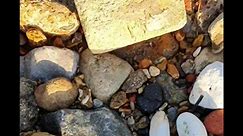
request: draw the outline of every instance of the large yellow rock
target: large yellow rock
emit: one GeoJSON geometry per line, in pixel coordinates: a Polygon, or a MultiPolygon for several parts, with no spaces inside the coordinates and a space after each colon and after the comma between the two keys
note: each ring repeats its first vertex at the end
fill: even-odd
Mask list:
{"type": "Polygon", "coordinates": [[[139,42],[177,30],[183,27],[186,23],[186,15],[184,1],[182,0],[74,0],[85,35],[88,45],[92,53],[102,53],[107,52],[139,42]]]}

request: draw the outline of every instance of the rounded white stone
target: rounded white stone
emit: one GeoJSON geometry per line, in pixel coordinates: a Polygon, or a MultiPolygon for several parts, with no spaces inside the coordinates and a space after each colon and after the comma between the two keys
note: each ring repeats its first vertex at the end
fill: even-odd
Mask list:
{"type": "Polygon", "coordinates": [[[152,77],[158,76],[160,74],[160,70],[156,67],[154,66],[150,66],[149,68],[149,72],[152,77]]]}
{"type": "Polygon", "coordinates": [[[150,126],[149,135],[150,136],[170,136],[169,123],[168,119],[164,111],[157,111],[152,118],[150,126]]]}

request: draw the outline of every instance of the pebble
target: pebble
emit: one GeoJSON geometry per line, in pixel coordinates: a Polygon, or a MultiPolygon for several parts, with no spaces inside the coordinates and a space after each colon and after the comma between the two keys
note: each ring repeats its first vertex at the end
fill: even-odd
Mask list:
{"type": "Polygon", "coordinates": [[[178,113],[180,113],[188,111],[189,107],[187,106],[182,106],[178,109],[178,113]]]}
{"type": "Polygon", "coordinates": [[[157,111],[154,115],[151,120],[149,134],[149,136],[170,136],[170,131],[169,122],[167,117],[164,111],[157,111]]]}
{"type": "Polygon", "coordinates": [[[34,94],[35,94],[36,101],[39,107],[40,107],[48,111],[54,111],[59,109],[66,108],[72,104],[74,102],[78,95],[78,91],[76,87],[67,79],[62,77],[58,78],[55,78],[51,80],[50,80],[44,84],[39,85],[36,89],[34,94]]]}
{"type": "Polygon", "coordinates": [[[56,37],[53,42],[53,46],[60,47],[62,48],[65,47],[65,46],[62,39],[60,37],[56,37]]]}
{"type": "Polygon", "coordinates": [[[157,64],[157,68],[160,68],[158,69],[162,71],[166,70],[166,67],[168,62],[165,58],[161,63],[157,64]]]}
{"type": "Polygon", "coordinates": [[[29,41],[29,44],[33,47],[37,47],[42,45],[45,44],[46,40],[47,42],[47,38],[40,29],[35,28],[31,28],[26,31],[26,35],[29,41]]]}
{"type": "Polygon", "coordinates": [[[177,132],[179,136],[207,136],[207,132],[203,124],[199,119],[199,118],[194,115],[193,114],[188,112],[183,112],[185,113],[181,113],[178,117],[176,121],[176,124],[177,132]]]}
{"type": "Polygon", "coordinates": [[[51,112],[46,114],[40,118],[40,125],[43,129],[44,130],[51,133],[55,135],[70,136],[78,135],[87,136],[132,136],[131,132],[125,123],[123,122],[121,117],[117,114],[115,114],[110,110],[107,108],[103,107],[96,109],[87,111],[78,109],[62,109],[55,112],[51,112]]]}
{"type": "Polygon", "coordinates": [[[83,38],[81,33],[79,32],[75,32],[73,38],[67,42],[67,46],[65,47],[70,48],[71,48],[80,44],[81,42],[82,44],[82,38],[83,38]]]}
{"type": "Polygon", "coordinates": [[[224,135],[224,110],[222,109],[218,110],[216,110],[207,115],[204,120],[204,124],[208,132],[213,134],[216,135],[224,135]]]}
{"type": "Polygon", "coordinates": [[[135,71],[130,74],[128,78],[122,86],[122,90],[124,90],[127,92],[125,93],[130,93],[137,92],[136,88],[137,89],[139,88],[148,80],[147,78],[143,71],[144,70],[139,69],[135,71]]]}
{"type": "Polygon", "coordinates": [[[185,5],[186,13],[189,14],[193,13],[193,7],[194,1],[192,0],[184,0],[185,5]]]}
{"type": "Polygon", "coordinates": [[[82,73],[81,75],[75,76],[73,81],[74,83],[74,85],[75,83],[78,88],[86,86],[86,85],[83,80],[84,80],[84,76],[82,73]]]}
{"type": "Polygon", "coordinates": [[[180,41],[179,45],[180,43],[180,49],[183,50],[188,49],[189,48],[189,44],[185,41],[180,41]]]}
{"type": "Polygon", "coordinates": [[[141,117],[137,123],[135,125],[137,129],[142,129],[147,127],[148,125],[149,127],[149,120],[147,116],[142,116],[144,117],[141,117]]]}
{"type": "Polygon", "coordinates": [[[163,104],[159,109],[159,111],[164,111],[164,110],[168,105],[167,101],[166,103],[165,101],[163,104]]]}
{"type": "Polygon", "coordinates": [[[133,112],[135,109],[135,103],[132,101],[130,101],[130,107],[133,112]]]}
{"type": "Polygon", "coordinates": [[[81,105],[87,108],[92,108],[93,106],[92,96],[91,93],[91,89],[86,88],[84,89],[79,89],[79,95],[78,99],[81,103],[81,105]]]}
{"type": "Polygon", "coordinates": [[[180,107],[185,106],[189,106],[189,102],[187,101],[183,101],[179,103],[179,105],[180,107]]]}
{"type": "Polygon", "coordinates": [[[149,59],[145,58],[146,59],[142,59],[139,63],[139,68],[142,69],[147,69],[152,63],[153,62],[149,59]]]}
{"type": "Polygon", "coordinates": [[[194,73],[195,69],[195,62],[191,59],[187,59],[186,61],[181,64],[181,67],[184,73],[187,74],[194,73]]]}
{"type": "Polygon", "coordinates": [[[132,112],[133,111],[129,108],[125,108],[121,107],[121,109],[120,107],[118,111],[124,113],[126,115],[130,115],[132,112]]]}
{"type": "Polygon", "coordinates": [[[102,101],[98,99],[94,99],[93,102],[94,107],[93,105],[94,108],[99,108],[103,106],[103,102],[102,101]]]}
{"type": "Polygon", "coordinates": [[[79,58],[79,54],[74,51],[68,49],[55,47],[51,46],[45,46],[37,48],[36,48],[32,50],[27,54],[24,56],[23,63],[24,74],[26,78],[37,81],[45,82],[51,79],[58,77],[65,77],[69,79],[72,79],[76,73],[76,71],[78,66],[79,58]]]}
{"type": "Polygon", "coordinates": [[[159,75],[160,73],[160,69],[158,69],[158,68],[154,66],[150,66],[149,68],[149,72],[152,77],[155,77],[159,75]]]}
{"type": "Polygon", "coordinates": [[[185,37],[185,33],[181,30],[179,30],[175,32],[175,36],[176,40],[180,42],[181,41],[183,41],[185,37]]]}
{"type": "Polygon", "coordinates": [[[223,79],[224,75],[223,74],[223,70],[224,64],[221,62],[216,61],[216,62],[213,63],[206,66],[201,72],[197,78],[196,82],[194,83],[193,88],[190,94],[189,99],[190,103],[195,104],[201,95],[203,95],[204,96],[200,103],[199,102],[199,106],[210,109],[214,109],[223,108],[224,93],[223,84],[223,79]]]}
{"type": "Polygon", "coordinates": [[[129,117],[128,117],[127,121],[128,125],[132,125],[135,124],[135,120],[134,120],[133,116],[129,117]]]}
{"type": "Polygon", "coordinates": [[[126,92],[122,91],[120,91],[116,93],[112,96],[110,104],[110,107],[113,109],[118,109],[123,105],[128,102],[128,100],[126,96],[126,92]]]}
{"type": "Polygon", "coordinates": [[[27,43],[27,40],[25,36],[23,35],[25,34],[20,33],[20,38],[19,36],[20,40],[19,38],[20,46],[21,46],[27,43]]]}
{"type": "Polygon", "coordinates": [[[55,135],[50,134],[47,132],[37,132],[30,135],[31,136],[53,136],[55,135]]]}
{"type": "Polygon", "coordinates": [[[192,44],[193,47],[198,47],[202,45],[204,39],[204,35],[203,34],[199,34],[194,40],[192,44]]]}
{"type": "Polygon", "coordinates": [[[161,63],[165,60],[167,59],[163,56],[161,56],[159,57],[156,59],[155,59],[153,63],[156,65],[161,63]]]}
{"type": "Polygon", "coordinates": [[[145,86],[143,86],[138,89],[138,94],[139,94],[143,93],[145,86]]]}
{"type": "Polygon", "coordinates": [[[150,73],[149,73],[148,69],[142,69],[147,78],[150,79],[151,77],[150,73]]]}
{"type": "Polygon", "coordinates": [[[201,50],[201,47],[198,47],[193,53],[193,57],[197,57],[199,54],[201,50]]]}
{"type": "Polygon", "coordinates": [[[97,55],[92,54],[90,50],[86,49],[81,53],[80,66],[80,70],[84,75],[85,79],[84,77],[85,82],[87,85],[92,91],[92,95],[102,101],[106,103],[108,102],[108,101],[114,93],[118,91],[121,86],[126,79],[133,70],[129,63],[119,58],[114,55],[108,53],[97,55]]]}
{"type": "Polygon", "coordinates": [[[177,108],[175,107],[171,107],[167,110],[167,114],[169,121],[173,122],[176,118],[177,116],[177,108]]]}
{"type": "Polygon", "coordinates": [[[195,74],[188,74],[186,77],[186,81],[189,83],[194,83],[196,79],[197,78],[195,74]]]}
{"type": "Polygon", "coordinates": [[[143,113],[147,113],[149,114],[153,112],[159,108],[162,104],[163,101],[162,90],[158,83],[153,83],[145,87],[143,93],[137,96],[137,103],[136,103],[138,107],[143,113]]]}
{"type": "Polygon", "coordinates": [[[168,63],[167,66],[167,71],[170,75],[171,76],[175,79],[178,79],[180,75],[179,76],[179,72],[174,64],[172,64],[168,63]]]}

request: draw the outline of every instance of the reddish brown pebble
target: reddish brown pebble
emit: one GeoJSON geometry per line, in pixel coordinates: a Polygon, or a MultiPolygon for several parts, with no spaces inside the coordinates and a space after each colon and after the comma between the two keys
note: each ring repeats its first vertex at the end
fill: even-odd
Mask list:
{"type": "Polygon", "coordinates": [[[147,58],[144,59],[139,62],[139,68],[141,69],[145,69],[149,67],[152,63],[153,62],[149,59],[145,59],[147,58]]]}
{"type": "Polygon", "coordinates": [[[191,83],[195,82],[196,78],[195,74],[188,74],[186,77],[186,81],[190,83],[191,83]]]}
{"type": "Polygon", "coordinates": [[[204,124],[208,132],[213,134],[216,135],[223,135],[224,133],[224,110],[222,109],[220,110],[216,110],[212,112],[208,115],[206,117],[204,121],[204,124]]]}
{"type": "Polygon", "coordinates": [[[183,49],[181,50],[186,49],[188,48],[188,43],[184,41],[180,41],[180,49],[183,49]]]}
{"type": "Polygon", "coordinates": [[[192,44],[193,47],[198,47],[202,45],[204,39],[204,35],[202,34],[201,34],[197,36],[194,40],[192,44]]]}
{"type": "Polygon", "coordinates": [[[178,113],[180,113],[188,111],[189,107],[185,106],[183,106],[178,109],[178,113]]]}
{"type": "Polygon", "coordinates": [[[132,95],[129,99],[131,102],[136,103],[136,95],[132,95]]]}
{"type": "Polygon", "coordinates": [[[164,60],[156,66],[162,71],[166,70],[167,62],[168,62],[165,58],[164,60]]]}
{"type": "Polygon", "coordinates": [[[25,49],[21,47],[20,48],[20,55],[24,55],[27,54],[28,51],[25,49]]]}
{"type": "Polygon", "coordinates": [[[185,37],[185,33],[183,31],[179,30],[180,31],[176,31],[175,34],[176,40],[180,42],[181,41],[183,41],[185,37]]]}
{"type": "Polygon", "coordinates": [[[175,65],[173,64],[168,63],[167,66],[167,71],[174,79],[178,79],[179,77],[179,73],[175,65]]]}
{"type": "Polygon", "coordinates": [[[54,40],[53,45],[57,47],[64,47],[65,46],[61,38],[60,37],[56,37],[54,40]]]}
{"type": "Polygon", "coordinates": [[[127,115],[131,114],[132,110],[127,108],[119,108],[119,110],[117,111],[122,112],[126,115],[127,115]]]}
{"type": "Polygon", "coordinates": [[[193,0],[184,0],[186,12],[189,14],[191,14],[193,11],[193,0]]]}

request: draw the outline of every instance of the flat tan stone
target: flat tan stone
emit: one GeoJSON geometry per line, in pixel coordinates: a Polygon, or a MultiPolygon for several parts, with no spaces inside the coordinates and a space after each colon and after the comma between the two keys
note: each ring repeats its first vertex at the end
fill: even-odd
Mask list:
{"type": "Polygon", "coordinates": [[[142,41],[150,39],[170,32],[175,31],[183,27],[186,23],[186,15],[184,1],[182,0],[91,0],[74,0],[85,35],[89,48],[94,54],[107,52],[123,47],[142,41]]]}

